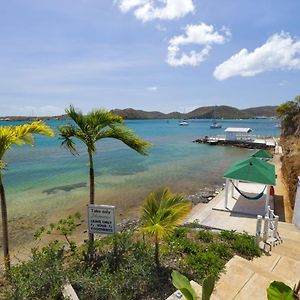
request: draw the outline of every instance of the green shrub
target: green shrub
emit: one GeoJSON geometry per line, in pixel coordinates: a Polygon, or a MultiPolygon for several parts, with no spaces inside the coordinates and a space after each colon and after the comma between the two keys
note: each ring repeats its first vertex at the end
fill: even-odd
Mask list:
{"type": "Polygon", "coordinates": [[[199,230],[197,233],[197,238],[202,241],[208,243],[212,242],[214,238],[214,234],[207,230],[199,230]]]}
{"type": "Polygon", "coordinates": [[[262,252],[260,248],[256,246],[255,239],[255,237],[250,235],[246,233],[241,234],[234,231],[222,231],[220,234],[221,239],[227,241],[230,247],[235,250],[236,253],[248,259],[250,259],[257,256],[260,256],[262,252]]]}
{"type": "MultiPolygon", "coordinates": [[[[117,269],[116,266],[116,257],[113,252],[109,255],[105,255],[99,264],[95,267],[84,270],[75,268],[69,273],[71,282],[78,295],[81,300],[94,299],[112,300],[143,299],[145,295],[150,295],[155,294],[157,289],[159,291],[163,283],[157,275],[157,270],[153,261],[153,250],[149,245],[145,245],[141,242],[133,242],[129,238],[125,243],[125,235],[117,235],[117,252],[122,253],[122,257],[118,258],[117,269]],[[125,248],[122,247],[126,244],[125,248]]],[[[167,281],[169,276],[166,276],[165,281],[167,281]]],[[[171,294],[171,290],[166,290],[171,294]]]]}
{"type": "Polygon", "coordinates": [[[171,236],[173,238],[184,238],[186,237],[188,232],[189,232],[189,229],[185,227],[181,226],[176,228],[175,229],[171,236]]]}
{"type": "Polygon", "coordinates": [[[62,287],[65,281],[65,273],[63,269],[63,263],[64,251],[63,246],[56,241],[43,248],[40,252],[36,249],[32,250],[32,256],[29,261],[25,262],[13,267],[10,272],[10,276],[11,290],[7,292],[6,299],[15,300],[22,300],[28,299],[32,300],[45,299],[58,299],[62,287]]]}
{"type": "Polygon", "coordinates": [[[231,245],[234,250],[240,255],[248,259],[252,259],[253,257],[260,256],[262,252],[262,250],[256,246],[255,239],[254,237],[247,234],[239,234],[236,239],[232,241],[231,245]]]}
{"type": "Polygon", "coordinates": [[[232,258],[233,256],[233,252],[231,248],[227,245],[221,243],[217,243],[216,242],[209,244],[208,249],[208,250],[216,254],[221,258],[225,260],[228,260],[232,258]]]}
{"type": "Polygon", "coordinates": [[[204,249],[203,247],[192,240],[188,238],[184,237],[185,238],[181,238],[173,239],[172,238],[168,241],[169,251],[169,252],[174,253],[181,254],[179,255],[188,254],[194,254],[200,251],[203,251],[204,249]]]}
{"type": "Polygon", "coordinates": [[[226,230],[222,230],[219,235],[220,235],[221,239],[225,241],[231,241],[236,239],[236,235],[237,235],[236,231],[232,230],[230,231],[226,230]]]}
{"type": "Polygon", "coordinates": [[[200,281],[204,279],[206,277],[210,275],[214,275],[217,278],[224,267],[226,262],[222,259],[216,254],[212,252],[199,252],[196,254],[187,256],[186,261],[188,267],[192,270],[193,274],[195,277],[195,279],[200,281]]]}
{"type": "Polygon", "coordinates": [[[244,234],[239,234],[233,231],[223,231],[219,234],[204,230],[198,231],[182,227],[178,227],[162,244],[163,258],[161,267],[158,271],[153,261],[154,251],[152,243],[142,241],[140,234],[120,233],[95,241],[95,255],[93,264],[87,264],[87,244],[70,249],[68,243],[63,244],[55,242],[39,251],[34,249],[30,260],[13,267],[11,271],[11,285],[5,299],[16,300],[59,299],[60,291],[67,277],[81,300],[93,299],[106,300],[164,299],[173,292],[170,280],[170,269],[180,269],[187,275],[197,281],[201,281],[209,275],[213,275],[217,278],[228,260],[236,253],[249,259],[262,253],[255,245],[254,237],[244,234]],[[71,250],[64,257],[64,247],[71,250]]]}

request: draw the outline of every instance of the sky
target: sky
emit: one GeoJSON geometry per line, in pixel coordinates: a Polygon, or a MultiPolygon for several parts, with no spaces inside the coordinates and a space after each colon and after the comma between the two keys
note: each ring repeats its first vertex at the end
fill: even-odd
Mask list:
{"type": "Polygon", "coordinates": [[[227,105],[243,108],[267,105],[277,105],[292,98],[300,92],[300,0],[292,0],[125,0],[10,0],[0,2],[0,115],[59,115],[71,104],[85,112],[98,108],[110,109],[131,107],[138,109],[168,112],[177,111],[186,112],[201,106],[214,105],[227,105]]]}

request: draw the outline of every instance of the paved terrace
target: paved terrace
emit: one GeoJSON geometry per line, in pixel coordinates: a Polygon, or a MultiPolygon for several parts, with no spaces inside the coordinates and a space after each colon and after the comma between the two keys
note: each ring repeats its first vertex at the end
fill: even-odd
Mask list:
{"type": "MultiPolygon", "coordinates": [[[[228,209],[224,207],[225,199],[225,192],[221,191],[216,197],[207,204],[201,203],[195,206],[189,216],[184,222],[188,223],[197,221],[201,225],[213,228],[220,229],[235,230],[239,232],[247,231],[250,234],[255,235],[256,225],[256,214],[260,214],[264,215],[264,211],[265,195],[259,200],[246,200],[243,196],[237,196],[238,192],[235,192],[237,199],[229,197],[228,205],[228,209]]],[[[261,192],[264,187],[260,184],[250,184],[240,183],[239,188],[249,195],[261,192]],[[250,194],[246,192],[250,190],[250,194]]]]}
{"type": "MultiPolygon", "coordinates": [[[[227,264],[224,272],[218,281],[212,295],[211,300],[247,300],[251,299],[262,300],[267,299],[266,289],[272,281],[276,280],[284,282],[290,286],[294,286],[300,279],[300,231],[292,224],[283,222],[279,222],[278,231],[284,243],[273,248],[271,253],[255,259],[251,261],[246,260],[238,256],[234,256],[227,264]]],[[[192,222],[197,220],[201,225],[221,229],[236,230],[240,232],[246,231],[250,234],[255,235],[256,227],[256,217],[249,214],[249,205],[241,211],[241,207],[236,203],[246,200],[239,197],[235,204],[233,199],[230,199],[228,207],[232,210],[227,212],[224,208],[224,201],[225,193],[223,191],[207,204],[201,203],[194,207],[190,215],[185,222],[192,222]]],[[[201,300],[201,286],[194,282],[191,282],[199,297],[201,300]]],[[[253,208],[258,211],[262,209],[262,205],[257,202],[252,202],[253,208]]],[[[258,193],[262,190],[260,185],[250,187],[258,193]]],[[[174,292],[167,300],[178,300],[174,292]]],[[[179,299],[184,300],[185,296],[179,299]]]]}

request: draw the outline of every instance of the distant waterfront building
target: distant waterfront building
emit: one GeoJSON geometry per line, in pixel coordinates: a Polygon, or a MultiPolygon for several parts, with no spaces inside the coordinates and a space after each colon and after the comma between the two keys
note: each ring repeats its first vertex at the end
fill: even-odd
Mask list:
{"type": "Polygon", "coordinates": [[[225,140],[228,141],[233,141],[247,139],[249,138],[249,133],[253,132],[251,128],[240,128],[230,127],[226,129],[225,130],[225,140]]]}

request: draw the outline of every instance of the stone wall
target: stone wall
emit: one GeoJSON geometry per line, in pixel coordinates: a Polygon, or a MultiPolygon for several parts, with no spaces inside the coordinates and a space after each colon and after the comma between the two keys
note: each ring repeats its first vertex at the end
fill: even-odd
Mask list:
{"type": "Polygon", "coordinates": [[[300,230],[300,175],[298,178],[297,191],[296,189],[295,203],[294,210],[293,221],[292,221],[300,230]]]}

